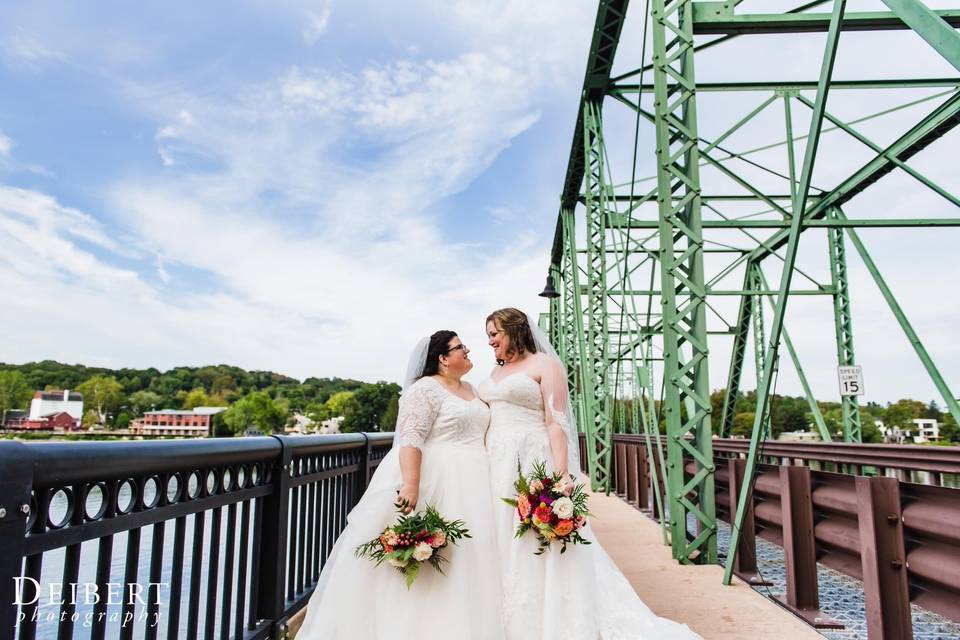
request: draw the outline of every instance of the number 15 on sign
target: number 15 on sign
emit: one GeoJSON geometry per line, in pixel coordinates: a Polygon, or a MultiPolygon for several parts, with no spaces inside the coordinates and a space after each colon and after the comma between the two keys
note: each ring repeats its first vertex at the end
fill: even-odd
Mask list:
{"type": "Polygon", "coordinates": [[[838,366],[838,375],[840,391],[840,396],[861,396],[864,394],[863,387],[863,378],[862,367],[858,365],[856,366],[838,366]]]}

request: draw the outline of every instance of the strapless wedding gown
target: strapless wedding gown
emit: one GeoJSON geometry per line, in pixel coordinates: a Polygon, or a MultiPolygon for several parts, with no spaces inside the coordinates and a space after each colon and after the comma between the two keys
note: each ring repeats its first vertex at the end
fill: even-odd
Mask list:
{"type": "Polygon", "coordinates": [[[503,640],[504,634],[502,625],[499,566],[492,556],[494,546],[493,513],[484,437],[489,421],[489,408],[478,398],[468,401],[450,393],[429,376],[414,383],[402,396],[394,446],[380,463],[358,505],[348,514],[348,525],[338,539],[322,571],[296,640],[503,640]],[[396,490],[402,486],[398,452],[403,445],[418,447],[422,452],[421,475],[418,510],[433,504],[446,520],[462,519],[471,536],[447,547],[442,553],[450,561],[444,565],[445,575],[425,566],[410,589],[406,588],[403,576],[385,562],[376,568],[371,560],[354,557],[356,546],[377,536],[384,528],[396,522],[396,490]]]}
{"type": "Polygon", "coordinates": [[[523,372],[515,372],[497,382],[490,377],[479,385],[478,394],[490,407],[491,417],[486,439],[495,509],[495,531],[503,588],[503,609],[507,640],[688,640],[701,638],[686,626],[657,616],[642,602],[625,577],[596,540],[588,524],[581,532],[593,544],[568,546],[563,556],[555,548],[536,557],[537,538],[529,533],[518,540],[513,536],[518,521],[514,508],[498,499],[513,496],[518,462],[526,475],[530,473],[535,460],[544,460],[552,471],[552,454],[547,435],[540,384],[523,372]]]}

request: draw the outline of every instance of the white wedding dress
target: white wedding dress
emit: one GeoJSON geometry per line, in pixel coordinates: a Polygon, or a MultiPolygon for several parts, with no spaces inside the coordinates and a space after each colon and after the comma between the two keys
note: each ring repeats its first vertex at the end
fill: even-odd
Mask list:
{"type": "Polygon", "coordinates": [[[523,371],[517,371],[496,381],[490,377],[478,386],[480,397],[490,406],[491,418],[486,440],[495,505],[496,540],[503,586],[503,610],[507,640],[675,640],[687,640],[701,638],[686,626],[655,615],[640,599],[627,580],[595,539],[588,524],[581,532],[593,544],[568,546],[563,556],[554,548],[536,557],[537,539],[531,532],[519,539],[514,538],[517,521],[515,509],[498,498],[513,496],[518,460],[525,474],[531,473],[534,460],[543,460],[552,472],[552,455],[545,424],[544,397],[553,397],[542,391],[540,384],[523,371]]]}
{"type": "Polygon", "coordinates": [[[502,624],[499,565],[492,556],[494,545],[494,523],[484,436],[489,422],[489,408],[478,398],[468,401],[448,392],[434,378],[426,377],[415,382],[401,397],[394,446],[380,463],[358,505],[348,514],[348,525],[338,539],[322,571],[296,640],[447,640],[451,638],[474,640],[503,640],[504,634],[502,624]],[[433,504],[446,520],[462,519],[472,535],[446,547],[442,553],[450,561],[444,565],[445,575],[425,566],[409,590],[402,575],[386,563],[376,566],[368,559],[358,559],[353,555],[356,546],[377,536],[384,528],[396,522],[396,490],[402,486],[398,450],[405,445],[420,448],[422,455],[418,510],[433,504]]]}

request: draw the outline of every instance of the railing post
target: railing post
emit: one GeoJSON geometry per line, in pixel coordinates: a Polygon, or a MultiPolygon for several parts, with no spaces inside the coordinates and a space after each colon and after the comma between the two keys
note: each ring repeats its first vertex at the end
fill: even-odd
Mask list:
{"type": "Polygon", "coordinates": [[[640,510],[650,510],[650,498],[649,494],[650,486],[650,460],[648,459],[647,450],[643,444],[639,444],[636,448],[636,452],[638,457],[637,463],[638,473],[638,501],[637,505],[640,510]]]}
{"type": "Polygon", "coordinates": [[[370,472],[369,473],[370,463],[370,458],[371,448],[369,436],[365,432],[361,432],[364,440],[359,461],[359,469],[357,479],[357,491],[356,494],[358,501],[365,491],[369,482],[370,472]]]}
{"type": "Polygon", "coordinates": [[[816,628],[843,628],[842,624],[827,617],[819,608],[819,601],[815,534],[814,536],[811,472],[807,466],[781,466],[779,470],[780,479],[783,540],[786,570],[787,595],[778,599],[784,606],[816,628]]]}
{"type": "Polygon", "coordinates": [[[615,493],[622,496],[626,494],[626,446],[624,443],[615,443],[615,493]]]}
{"type": "Polygon", "coordinates": [[[635,443],[630,443],[625,445],[626,461],[626,497],[628,502],[634,506],[638,506],[639,488],[639,467],[638,453],[640,446],[635,443]]]}
{"type": "MultiPolygon", "coordinates": [[[[33,482],[33,468],[32,459],[27,447],[19,442],[0,442],[0,527],[0,640],[14,640],[17,621],[16,590],[15,578],[21,578],[25,546],[26,523],[30,508],[30,494],[33,482]]],[[[31,595],[28,590],[26,597],[31,595]]]]}
{"type": "MultiPolygon", "coordinates": [[[[746,513],[744,517],[734,563],[734,572],[738,577],[752,585],[771,585],[770,581],[765,581],[759,573],[756,558],[756,542],[754,508],[753,495],[746,504],[746,513]]],[[[729,504],[732,510],[738,502],[740,492],[744,487],[744,477],[747,460],[740,458],[727,459],[729,474],[728,492],[729,496],[729,504]]],[[[731,512],[731,522],[734,516],[731,512]]]]}
{"type": "Polygon", "coordinates": [[[877,478],[857,477],[855,481],[858,509],[858,524],[861,546],[861,555],[868,636],[871,640],[912,640],[913,635],[899,486],[898,480],[891,478],[877,478]]]}
{"type": "Polygon", "coordinates": [[[261,521],[260,554],[258,582],[257,619],[271,621],[271,638],[278,640],[287,636],[287,620],[285,614],[289,499],[291,480],[292,448],[287,445],[285,436],[273,435],[280,445],[279,454],[271,471],[271,493],[263,498],[263,515],[261,521]]]}

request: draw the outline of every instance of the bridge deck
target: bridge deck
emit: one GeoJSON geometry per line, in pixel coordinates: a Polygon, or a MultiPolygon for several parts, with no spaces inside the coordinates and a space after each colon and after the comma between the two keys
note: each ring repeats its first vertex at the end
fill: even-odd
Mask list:
{"type": "MultiPolygon", "coordinates": [[[[637,593],[657,615],[683,622],[707,640],[777,637],[783,640],[823,639],[821,635],[787,611],[764,597],[736,578],[730,586],[721,585],[722,566],[682,566],[672,559],[669,547],[662,544],[662,535],[657,524],[617,497],[592,494],[589,507],[595,518],[591,521],[594,531],[604,548],[630,581],[637,593]]],[[[301,625],[304,611],[290,620],[291,631],[295,633],[301,625]]]]}
{"type": "Polygon", "coordinates": [[[682,622],[708,640],[753,638],[822,639],[821,635],[789,612],[756,592],[745,583],[735,578],[730,587],[721,584],[723,569],[720,565],[698,566],[682,566],[672,559],[669,547],[662,544],[662,535],[657,524],[617,497],[595,494],[591,497],[590,510],[595,516],[591,524],[603,547],[627,577],[640,597],[658,615],[682,622]]]}

